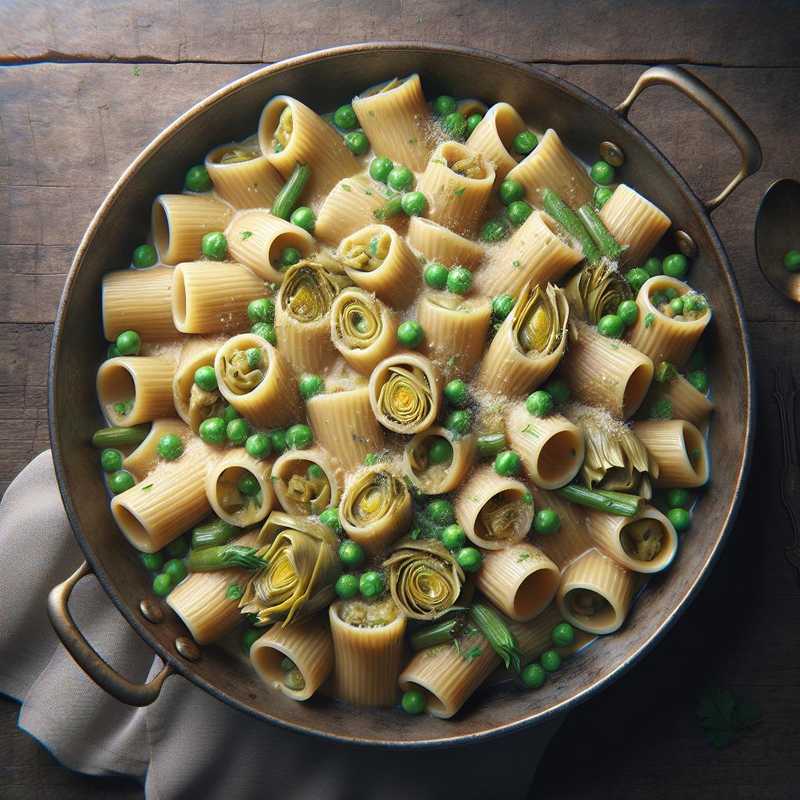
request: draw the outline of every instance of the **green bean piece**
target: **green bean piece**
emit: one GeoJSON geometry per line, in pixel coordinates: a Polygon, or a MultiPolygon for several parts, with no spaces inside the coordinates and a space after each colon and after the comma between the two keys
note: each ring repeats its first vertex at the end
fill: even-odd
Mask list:
{"type": "Polygon", "coordinates": [[[279,192],[274,201],[271,211],[273,215],[285,220],[289,219],[298,202],[303,191],[311,175],[311,171],[308,165],[297,163],[289,178],[279,192]]]}
{"type": "Polygon", "coordinates": [[[231,540],[237,531],[236,527],[225,521],[220,519],[215,519],[197,526],[192,530],[191,539],[191,549],[196,550],[208,547],[225,545],[231,540]]]}
{"type": "Polygon", "coordinates": [[[256,548],[232,544],[204,547],[190,552],[188,560],[188,569],[193,572],[205,572],[231,568],[235,567],[250,570],[260,570],[266,566],[266,562],[255,555],[256,548]]]}
{"type": "Polygon", "coordinates": [[[561,226],[565,231],[579,242],[582,248],[584,256],[589,263],[594,263],[600,260],[601,254],[595,242],[580,219],[575,213],[556,193],[549,189],[545,189],[543,193],[543,204],[545,209],[561,226]]]}
{"type": "Polygon", "coordinates": [[[493,608],[482,604],[474,604],[470,610],[469,615],[472,621],[485,637],[494,651],[502,660],[506,668],[519,673],[521,669],[521,654],[518,648],[517,640],[500,616],[493,608]]]}
{"type": "Polygon", "coordinates": [[[599,249],[601,254],[608,257],[611,261],[618,261],[623,251],[623,249],[606,227],[596,212],[589,204],[585,204],[578,209],[578,217],[599,249]]]}
{"type": "Polygon", "coordinates": [[[380,221],[383,221],[403,213],[402,198],[401,196],[397,196],[388,201],[387,203],[373,211],[373,216],[380,221]]]}
{"type": "Polygon", "coordinates": [[[126,427],[109,427],[100,429],[95,432],[92,437],[92,445],[97,448],[114,448],[139,445],[146,438],[150,431],[150,424],[143,424],[141,425],[126,427]]]}
{"type": "Polygon", "coordinates": [[[458,617],[417,629],[410,637],[410,646],[416,652],[436,646],[449,643],[459,636],[464,626],[463,619],[458,617]]]}
{"type": "Polygon", "coordinates": [[[632,517],[638,513],[642,501],[640,497],[623,493],[594,490],[575,484],[569,484],[555,491],[562,497],[572,503],[620,516],[632,517]]]}
{"type": "Polygon", "coordinates": [[[506,436],[502,433],[483,434],[477,438],[476,445],[479,456],[484,459],[494,458],[501,452],[507,448],[506,436]]]}

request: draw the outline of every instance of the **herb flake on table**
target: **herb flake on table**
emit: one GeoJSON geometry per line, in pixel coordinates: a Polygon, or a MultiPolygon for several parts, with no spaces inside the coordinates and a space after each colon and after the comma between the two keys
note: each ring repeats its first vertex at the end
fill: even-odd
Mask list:
{"type": "Polygon", "coordinates": [[[729,690],[712,686],[701,695],[697,708],[698,717],[710,744],[719,749],[726,747],[742,736],[744,732],[756,725],[761,719],[760,711],[752,702],[738,697],[729,690]]]}

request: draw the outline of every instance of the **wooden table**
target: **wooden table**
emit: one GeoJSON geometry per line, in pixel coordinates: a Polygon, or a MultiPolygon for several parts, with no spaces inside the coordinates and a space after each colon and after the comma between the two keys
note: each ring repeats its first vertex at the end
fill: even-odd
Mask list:
{"type": "MultiPolygon", "coordinates": [[[[558,2],[299,2],[295,3],[134,0],[124,5],[97,0],[52,3],[6,0],[0,35],[0,60],[9,65],[0,76],[0,251],[4,301],[0,307],[0,407],[5,443],[0,455],[0,492],[34,454],[47,447],[46,368],[53,318],[66,271],[84,229],[109,187],[139,150],[174,117],[212,91],[260,65],[316,48],[355,41],[416,39],[482,47],[540,66],[610,103],[618,103],[647,64],[666,62],[685,64],[737,108],[762,141],[765,159],[761,173],[747,181],[713,217],[742,289],[758,374],[758,434],[751,480],[736,528],[720,561],[694,605],[656,649],[624,679],[571,714],[549,749],[532,795],[559,798],[785,798],[797,796],[800,626],[800,586],[782,554],[789,527],[777,501],[780,461],[771,372],[777,367],[800,367],[793,340],[800,332],[800,311],[772,291],[755,268],[752,227],[759,198],[774,178],[798,175],[800,66],[797,4],[790,2],[629,2],[603,5],[569,0],[558,2]],[[725,750],[714,750],[706,741],[696,719],[697,694],[706,686],[725,686],[760,705],[763,719],[758,727],[725,750]]],[[[702,197],[714,195],[736,170],[736,151],[710,120],[675,93],[656,87],[638,102],[630,118],[676,165],[702,197]]],[[[67,771],[15,727],[16,705],[4,700],[0,704],[0,794],[5,798],[139,798],[142,792],[134,783],[86,778],[67,771]]]]}

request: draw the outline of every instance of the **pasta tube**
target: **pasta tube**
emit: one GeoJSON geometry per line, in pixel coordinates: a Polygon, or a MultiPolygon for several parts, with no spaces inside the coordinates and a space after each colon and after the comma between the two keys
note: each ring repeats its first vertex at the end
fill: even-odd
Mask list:
{"type": "Polygon", "coordinates": [[[593,548],[571,564],[564,572],[556,597],[559,610],[564,619],[576,627],[589,633],[598,634],[612,633],[621,627],[629,611],[635,586],[633,574],[593,548]]]}
{"type": "Polygon", "coordinates": [[[175,412],[172,391],[172,381],[175,370],[175,363],[171,358],[150,356],[126,356],[107,359],[98,370],[96,384],[97,395],[104,414],[112,425],[127,427],[161,418],[174,416],[175,412]]]}
{"type": "Polygon", "coordinates": [[[478,266],[484,255],[484,249],[479,243],[463,237],[451,230],[430,220],[414,215],[409,222],[407,239],[411,247],[423,254],[427,260],[441,263],[447,266],[459,265],[474,269],[478,266]]]}
{"type": "Polygon", "coordinates": [[[673,417],[677,419],[683,419],[693,424],[702,431],[706,429],[710,415],[714,407],[710,399],[691,384],[687,379],[680,375],[676,375],[666,383],[658,389],[659,396],[667,398],[671,404],[673,417]]]}
{"type": "Polygon", "coordinates": [[[563,658],[578,651],[596,637],[579,630],[575,631],[574,640],[570,645],[559,647],[554,645],[552,639],[552,631],[554,627],[563,621],[556,604],[552,603],[533,619],[527,622],[517,622],[509,619],[506,624],[516,639],[521,658],[521,663],[525,665],[539,658],[546,650],[555,649],[559,654],[563,658]]]}
{"type": "Polygon", "coordinates": [[[183,333],[207,334],[240,329],[247,324],[247,307],[249,302],[265,295],[264,281],[242,265],[231,263],[220,264],[199,261],[179,264],[174,270],[172,289],[172,310],[175,327],[183,333]]]}
{"type": "Polygon", "coordinates": [[[306,258],[314,250],[314,239],[307,231],[289,222],[274,216],[264,209],[255,209],[241,212],[234,217],[225,232],[231,257],[248,268],[263,280],[280,284],[284,277],[280,262],[281,255],[286,248],[293,248],[299,251],[302,258],[306,258]]]}
{"type": "Polygon", "coordinates": [[[309,422],[314,432],[315,439],[330,453],[335,453],[337,459],[345,469],[352,469],[362,464],[367,454],[379,452],[383,449],[383,432],[372,412],[369,399],[369,391],[366,386],[350,390],[329,392],[316,395],[307,401],[306,408],[309,422]]]}
{"type": "Polygon", "coordinates": [[[636,265],[642,263],[671,225],[671,219],[648,200],[625,184],[619,184],[600,212],[600,218],[607,229],[624,248],[621,259],[624,263],[636,265]]]}
{"type": "Polygon", "coordinates": [[[276,625],[271,628],[250,647],[250,660],[257,673],[266,684],[275,688],[291,699],[301,701],[309,699],[325,681],[333,669],[334,655],[332,639],[327,619],[320,614],[312,618],[284,627],[276,625]]]}
{"type": "Polygon", "coordinates": [[[397,681],[403,655],[403,639],[406,627],[406,619],[390,599],[371,605],[358,600],[335,602],[329,609],[329,618],[334,650],[334,693],[341,699],[356,705],[381,706],[391,706],[396,702],[397,690],[397,681]]]}
{"type": "Polygon", "coordinates": [[[253,526],[265,519],[276,503],[270,476],[271,466],[269,461],[257,460],[245,452],[243,448],[234,448],[208,469],[206,480],[206,492],[210,506],[218,517],[224,521],[241,528],[253,526]],[[240,481],[244,478],[255,478],[259,489],[254,493],[245,492],[240,489],[240,481]]]}
{"type": "Polygon", "coordinates": [[[556,489],[570,482],[580,470],[584,457],[584,439],[582,431],[573,423],[559,413],[543,417],[532,417],[523,403],[515,403],[506,411],[506,435],[512,449],[518,453],[528,475],[534,484],[545,489],[556,489]]]}
{"type": "Polygon", "coordinates": [[[476,469],[455,497],[454,504],[455,515],[470,541],[480,547],[491,550],[498,550],[520,541],[527,536],[533,521],[534,506],[531,494],[520,480],[498,476],[491,466],[486,465],[476,469]]]}
{"type": "Polygon", "coordinates": [[[626,419],[633,415],[643,402],[653,377],[653,364],[649,357],[626,343],[603,336],[594,328],[576,320],[574,324],[574,335],[561,366],[561,373],[569,385],[575,397],[587,404],[599,406],[606,409],[614,415],[626,419]]]}
{"type": "Polygon", "coordinates": [[[240,334],[229,339],[218,349],[214,362],[214,366],[220,393],[238,412],[257,427],[271,427],[284,425],[300,416],[300,400],[295,376],[281,353],[264,339],[253,334],[240,334]],[[256,360],[254,351],[258,351],[256,360]]]}
{"type": "Polygon", "coordinates": [[[326,194],[340,180],[356,173],[359,168],[357,161],[347,148],[341,136],[316,113],[297,99],[284,95],[272,97],[263,110],[258,124],[258,139],[261,150],[269,163],[287,180],[297,164],[306,164],[310,167],[311,175],[306,191],[309,195],[317,193],[326,194]]]}
{"type": "Polygon", "coordinates": [[[507,293],[517,297],[528,283],[534,286],[557,281],[583,258],[583,253],[563,241],[555,221],[546,212],[534,211],[528,218],[512,235],[506,244],[502,245],[476,275],[475,287],[479,293],[491,296],[507,293]]]}
{"type": "Polygon", "coordinates": [[[678,487],[695,488],[703,485],[709,480],[709,458],[705,439],[700,431],[692,424],[684,420],[650,420],[633,423],[633,431],[645,446],[658,467],[658,476],[653,481],[655,486],[669,488],[678,487]]]}
{"type": "Polygon", "coordinates": [[[417,259],[405,241],[390,226],[375,224],[361,229],[350,235],[340,243],[337,255],[350,279],[364,290],[372,292],[385,302],[396,308],[406,307],[415,297],[419,286],[421,273],[417,259]]]}
{"type": "Polygon", "coordinates": [[[460,234],[475,233],[491,193],[495,177],[494,169],[481,155],[456,142],[450,141],[441,144],[434,151],[423,174],[418,182],[417,189],[425,195],[429,205],[428,218],[460,234]]]}
{"type": "Polygon", "coordinates": [[[300,515],[318,515],[329,506],[338,506],[344,479],[343,471],[334,457],[319,446],[302,450],[289,450],[276,459],[272,468],[272,478],[274,491],[283,509],[289,513],[300,515]]]}
{"type": "Polygon", "coordinates": [[[137,481],[142,481],[151,470],[158,464],[160,459],[157,449],[158,444],[161,438],[166,435],[178,435],[185,444],[189,437],[189,431],[185,424],[176,419],[170,418],[168,419],[154,420],[149,432],[145,439],[130,453],[123,459],[123,468],[131,473],[137,481]]]}
{"type": "Polygon", "coordinates": [[[563,356],[566,348],[569,307],[562,290],[549,283],[546,287],[529,285],[523,288],[513,309],[499,328],[484,357],[477,378],[477,384],[491,392],[511,396],[523,394],[535,388],[547,379],[563,356]]]}
{"type": "Polygon", "coordinates": [[[256,141],[252,139],[244,142],[228,144],[216,147],[209,152],[205,159],[205,167],[218,195],[235,208],[261,208],[270,206],[283,185],[283,179],[261,152],[256,141]]]}
{"type": "Polygon", "coordinates": [[[407,166],[414,171],[421,171],[425,167],[430,151],[428,132],[429,113],[418,74],[413,74],[403,79],[394,79],[354,98],[352,104],[360,125],[370,142],[374,152],[407,166]]]}
{"type": "Polygon", "coordinates": [[[425,494],[441,494],[455,490],[461,484],[472,465],[475,448],[475,437],[471,435],[457,436],[446,428],[436,426],[416,435],[404,446],[404,472],[415,487],[425,494]],[[444,442],[445,457],[442,461],[440,452],[444,442]]]}
{"type": "Polygon", "coordinates": [[[382,360],[374,369],[369,382],[370,403],[375,416],[383,426],[398,433],[411,434],[425,430],[431,426],[438,413],[440,401],[440,389],[438,373],[431,361],[423,356],[411,353],[401,353],[382,360]]]}
{"type": "Polygon", "coordinates": [[[144,341],[155,341],[176,338],[178,334],[173,321],[171,291],[174,270],[164,267],[156,267],[151,269],[141,270],[128,269],[110,272],[103,276],[101,296],[104,337],[109,341],[114,341],[119,334],[126,330],[135,330],[144,341]]]}
{"type": "Polygon", "coordinates": [[[513,153],[512,144],[515,136],[528,127],[513,106],[503,101],[492,105],[467,139],[466,146],[471,150],[479,153],[495,168],[496,180],[500,181],[519,163],[513,153]]]}
{"type": "Polygon", "coordinates": [[[156,197],[151,210],[151,228],[154,244],[162,264],[172,265],[197,259],[201,257],[201,240],[206,233],[225,230],[233,211],[228,206],[221,202],[212,198],[198,195],[163,194],[156,197]]]}
{"type": "Polygon", "coordinates": [[[494,605],[514,621],[530,621],[549,605],[555,594],[561,578],[559,568],[538,548],[526,542],[521,542],[499,550],[494,550],[485,554],[481,567],[476,577],[476,586],[494,605]]]}
{"type": "Polygon", "coordinates": [[[378,464],[363,468],[354,475],[344,492],[340,506],[340,518],[342,527],[349,537],[361,545],[370,555],[377,555],[391,542],[406,533],[410,525],[413,511],[411,495],[402,478],[386,465],[378,464]]]}
{"type": "Polygon", "coordinates": [[[205,366],[213,366],[215,357],[221,341],[212,339],[192,338],[184,343],[172,383],[174,405],[179,417],[194,431],[198,431],[200,423],[209,417],[222,416],[225,405],[219,390],[207,391],[202,389],[195,383],[194,376],[198,368],[205,366]]]}

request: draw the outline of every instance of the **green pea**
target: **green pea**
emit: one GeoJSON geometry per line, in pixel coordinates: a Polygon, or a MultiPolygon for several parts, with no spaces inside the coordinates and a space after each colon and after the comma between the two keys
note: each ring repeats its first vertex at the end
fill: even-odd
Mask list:
{"type": "Polygon", "coordinates": [[[479,113],[474,113],[467,117],[466,124],[467,122],[467,131],[466,129],[467,136],[471,135],[472,133],[483,118],[483,115],[479,113]]]}
{"type": "Polygon", "coordinates": [[[183,560],[177,558],[171,559],[164,565],[163,573],[170,576],[174,586],[178,584],[187,576],[187,569],[183,560]]]}
{"type": "Polygon", "coordinates": [[[269,434],[271,442],[272,448],[277,455],[285,451],[287,447],[286,433],[281,430],[274,430],[269,434]]]}
{"type": "Polygon", "coordinates": [[[432,465],[451,463],[453,456],[453,448],[449,441],[443,438],[437,438],[430,446],[428,450],[428,460],[432,465]]]}
{"type": "Polygon", "coordinates": [[[293,449],[304,449],[310,446],[314,441],[313,433],[310,427],[304,424],[294,424],[286,432],[286,442],[289,447],[293,449]]]}
{"type": "Polygon", "coordinates": [[[642,268],[637,267],[628,271],[625,276],[628,282],[635,293],[639,291],[644,284],[651,276],[642,268]]]}
{"type": "Polygon", "coordinates": [[[115,495],[119,494],[133,487],[136,482],[132,474],[126,470],[122,469],[110,474],[108,480],[108,484],[111,492],[115,495]]]}
{"type": "Polygon", "coordinates": [[[250,427],[247,421],[241,418],[236,418],[227,423],[226,430],[226,438],[233,444],[239,446],[245,444],[250,434],[250,427]]]}
{"type": "Polygon", "coordinates": [[[248,497],[254,497],[261,489],[259,482],[251,473],[247,472],[237,481],[237,488],[240,493],[248,497]]]}
{"type": "Polygon", "coordinates": [[[264,339],[272,345],[277,346],[277,338],[275,328],[272,323],[258,322],[251,327],[251,333],[252,333],[264,339]]]}
{"type": "Polygon", "coordinates": [[[298,383],[299,391],[302,397],[307,400],[316,395],[324,392],[324,381],[321,376],[315,374],[305,373],[300,378],[298,383]]]}
{"type": "Polygon", "coordinates": [[[415,177],[409,168],[402,165],[396,165],[388,173],[386,181],[389,187],[397,191],[406,191],[412,184],[415,177]]]}
{"type": "Polygon", "coordinates": [[[441,539],[442,543],[448,550],[453,551],[461,549],[464,545],[466,538],[463,528],[458,523],[453,523],[444,528],[441,534],[441,539]]]}
{"type": "Polygon", "coordinates": [[[607,337],[617,339],[623,335],[625,327],[623,320],[617,314],[609,314],[602,317],[598,322],[597,326],[598,332],[607,337]]]}
{"type": "Polygon", "coordinates": [[[665,294],[660,292],[655,292],[657,293],[652,294],[650,299],[652,304],[657,308],[659,308],[663,305],[669,302],[669,298],[665,294]]]}
{"type": "Polygon", "coordinates": [[[678,291],[673,287],[669,287],[664,290],[664,294],[667,300],[670,301],[678,297],[678,291]]]}
{"type": "Polygon", "coordinates": [[[166,555],[170,558],[183,558],[189,553],[189,546],[185,537],[180,536],[169,543],[165,548],[166,555]]]}
{"type": "Polygon", "coordinates": [[[675,316],[684,314],[684,301],[682,297],[676,297],[670,301],[669,306],[672,312],[675,316]]]}
{"type": "Polygon", "coordinates": [[[290,222],[295,225],[313,234],[316,220],[314,213],[308,206],[300,206],[293,211],[290,217],[290,222]]]}
{"type": "MultiPolygon", "coordinates": [[[[301,260],[302,255],[298,249],[293,247],[286,247],[281,252],[278,263],[279,268],[283,270],[297,263],[301,260]]],[[[266,320],[271,322],[274,320],[266,320]]]]}
{"type": "Polygon", "coordinates": [[[153,578],[152,589],[155,594],[160,597],[165,597],[169,594],[173,587],[172,579],[167,573],[160,573],[153,578]]]}
{"type": "Polygon", "coordinates": [[[453,433],[457,435],[466,435],[470,430],[472,422],[472,414],[466,409],[452,411],[447,417],[445,423],[445,427],[453,433]]]}
{"type": "Polygon", "coordinates": [[[494,243],[502,240],[507,235],[508,229],[506,223],[500,218],[496,218],[485,223],[481,229],[479,237],[482,241],[489,243],[494,243]]]}
{"type": "Polygon", "coordinates": [[[572,625],[566,622],[562,622],[555,626],[551,632],[551,639],[554,645],[558,647],[566,647],[572,644],[575,638],[575,631],[572,625]]]}
{"type": "Polygon", "coordinates": [[[545,682],[546,678],[546,671],[537,663],[533,662],[525,667],[521,674],[522,681],[526,688],[537,689],[541,687],[545,682]]]}
{"type": "Polygon", "coordinates": [[[317,464],[313,463],[308,466],[306,473],[309,479],[319,479],[324,477],[325,473],[323,469],[317,464]]]}
{"type": "Polygon", "coordinates": [[[121,355],[115,343],[111,343],[107,350],[107,358],[115,358],[121,355]]]}
{"type": "Polygon", "coordinates": [[[100,457],[101,467],[104,472],[109,473],[115,472],[122,469],[123,459],[124,458],[122,452],[116,449],[107,448],[102,451],[100,457]]]}
{"type": "Polygon", "coordinates": [[[425,268],[424,273],[424,278],[425,282],[429,287],[440,290],[445,288],[447,283],[448,270],[443,264],[436,262],[429,262],[425,268]]]}
{"type": "Polygon", "coordinates": [[[344,136],[345,143],[348,148],[353,154],[358,156],[363,155],[368,151],[370,146],[367,136],[361,131],[352,131],[344,136]]]}
{"type": "Polygon", "coordinates": [[[127,330],[120,333],[117,337],[115,342],[117,349],[122,356],[133,356],[139,353],[141,346],[141,340],[139,334],[135,331],[131,330],[127,330]]]}
{"type": "Polygon", "coordinates": [[[642,268],[652,277],[663,273],[662,263],[661,260],[656,257],[650,257],[645,262],[642,268]]]}
{"type": "Polygon", "coordinates": [[[339,557],[342,563],[349,567],[356,567],[363,563],[365,559],[365,553],[361,545],[354,541],[350,540],[345,540],[339,545],[338,552],[339,557]]]}
{"type": "Polygon", "coordinates": [[[673,415],[673,408],[671,400],[667,397],[660,397],[650,406],[648,416],[652,419],[671,419],[673,415]]]}
{"type": "Polygon", "coordinates": [[[690,527],[691,521],[690,513],[685,508],[671,508],[667,513],[667,517],[677,532],[684,532],[690,527]]]}
{"type": "Polygon", "coordinates": [[[424,335],[422,327],[416,320],[407,320],[399,325],[396,332],[397,340],[403,345],[410,348],[417,348],[422,342],[424,335]]]}
{"type": "Polygon", "coordinates": [[[515,452],[511,450],[506,450],[497,455],[494,462],[494,469],[497,474],[505,477],[509,477],[518,475],[521,469],[521,461],[519,455],[515,452]]]}
{"type": "Polygon", "coordinates": [[[544,535],[550,535],[556,533],[560,528],[561,523],[560,518],[556,511],[550,508],[543,508],[536,512],[534,519],[534,529],[536,533],[544,535]]]}
{"type": "Polygon", "coordinates": [[[227,239],[223,232],[218,231],[206,233],[201,240],[201,251],[208,259],[216,261],[224,261],[227,255],[227,239]]]}
{"type": "Polygon", "coordinates": [[[790,272],[796,272],[800,270],[800,251],[795,249],[787,251],[783,258],[783,263],[786,270],[790,272]]]}
{"type": "Polygon", "coordinates": [[[258,298],[249,303],[247,309],[247,314],[248,318],[251,323],[264,322],[273,323],[275,314],[275,302],[270,298],[258,298]]]}
{"type": "Polygon", "coordinates": [[[265,458],[270,454],[272,447],[270,438],[268,434],[261,432],[250,435],[245,442],[245,451],[252,457],[259,460],[265,458]]]}
{"type": "Polygon", "coordinates": [[[562,405],[568,402],[571,396],[571,392],[566,382],[560,379],[553,379],[546,384],[545,389],[550,395],[556,405],[562,405]]]}
{"type": "Polygon", "coordinates": [[[194,374],[194,381],[197,386],[204,391],[211,392],[218,388],[218,383],[215,371],[213,367],[208,365],[197,368],[194,374]]]}
{"type": "Polygon", "coordinates": [[[452,96],[442,95],[436,98],[433,103],[433,109],[435,114],[439,116],[444,117],[456,111],[457,107],[456,101],[452,96]]]}
{"type": "Polygon", "coordinates": [[[437,498],[429,502],[426,508],[426,513],[429,518],[438,525],[446,526],[455,523],[455,515],[453,506],[451,502],[442,498],[437,498]]]}
{"type": "Polygon", "coordinates": [[[265,630],[264,628],[258,628],[254,627],[248,629],[243,633],[241,641],[242,649],[245,655],[249,655],[252,646],[263,634],[265,630]]]}
{"type": "Polygon", "coordinates": [[[522,225],[529,217],[533,210],[529,203],[523,200],[513,202],[507,207],[507,214],[508,218],[513,225],[518,226],[522,225]]]}
{"type": "Polygon", "coordinates": [[[330,528],[338,534],[343,530],[339,518],[338,507],[332,506],[322,511],[319,517],[320,522],[330,528]]]}
{"type": "Polygon", "coordinates": [[[127,401],[114,403],[113,408],[116,413],[122,416],[124,416],[130,412],[132,405],[132,401],[127,401]]]}
{"type": "Polygon", "coordinates": [[[145,568],[152,572],[157,572],[161,570],[164,563],[163,555],[159,552],[154,553],[140,553],[140,559],[145,568]]]}
{"type": "Polygon", "coordinates": [[[515,300],[510,294],[501,294],[492,299],[492,313],[495,320],[499,322],[503,321],[511,312],[515,304],[515,300]]]}
{"type": "Polygon", "coordinates": [[[522,200],[525,195],[525,190],[523,185],[518,180],[507,178],[501,182],[499,190],[500,201],[505,205],[509,206],[513,203],[522,200]]]}
{"type": "Polygon", "coordinates": [[[208,444],[213,445],[223,445],[226,439],[226,422],[220,417],[210,417],[199,424],[198,432],[201,439],[208,444]]]}
{"type": "Polygon", "coordinates": [[[376,157],[370,162],[369,173],[372,178],[380,182],[386,183],[389,174],[394,167],[393,161],[385,157],[376,157]]]}
{"type": "Polygon", "coordinates": [[[427,205],[427,201],[425,195],[421,192],[416,191],[403,194],[401,201],[401,207],[404,213],[409,216],[417,216],[421,215],[425,212],[427,205]]]}
{"type": "Polygon", "coordinates": [[[663,270],[664,274],[670,277],[681,279],[685,277],[688,271],[688,259],[682,254],[678,253],[669,255],[663,260],[663,270]]]}
{"type": "Polygon", "coordinates": [[[363,460],[363,464],[367,466],[372,466],[378,463],[380,459],[377,453],[372,452],[365,455],[363,460]]]}
{"type": "Polygon", "coordinates": [[[702,370],[695,370],[687,374],[687,380],[699,391],[704,394],[708,391],[709,385],[708,377],[706,372],[702,370]]]}
{"type": "Polygon", "coordinates": [[[449,404],[457,408],[463,408],[469,401],[469,391],[466,383],[460,379],[453,379],[446,384],[443,391],[444,396],[449,404]]]}
{"type": "Polygon", "coordinates": [[[597,186],[594,191],[593,196],[594,207],[599,210],[608,202],[613,194],[613,189],[606,186],[597,186]]]}
{"type": "Polygon", "coordinates": [[[691,506],[693,498],[690,492],[683,488],[672,488],[666,494],[666,502],[669,508],[680,508],[687,509],[691,506]]]}
{"type": "Polygon", "coordinates": [[[345,600],[350,599],[356,596],[359,590],[359,581],[358,577],[352,574],[341,574],[335,584],[335,592],[339,598],[345,600]]]}
{"type": "Polygon", "coordinates": [[[345,104],[336,109],[333,119],[336,126],[344,130],[350,130],[356,127],[358,123],[357,117],[351,104],[345,104]]]}
{"type": "Polygon", "coordinates": [[[555,672],[561,667],[561,658],[557,651],[553,650],[548,650],[540,655],[540,663],[544,670],[548,672],[555,672]]]}
{"type": "Polygon", "coordinates": [[[701,312],[707,308],[707,302],[702,295],[694,294],[696,295],[688,294],[683,296],[685,313],[694,311],[695,312],[701,312]]]}
{"type": "Polygon", "coordinates": [[[465,572],[472,573],[476,572],[481,568],[482,558],[480,551],[473,547],[463,547],[456,554],[456,561],[465,572]]]}
{"type": "Polygon", "coordinates": [[[132,265],[136,268],[145,268],[150,267],[156,264],[158,260],[157,251],[152,245],[144,244],[135,248],[132,255],[132,265]]]}
{"type": "Polygon", "coordinates": [[[523,156],[527,155],[537,147],[538,143],[538,138],[532,131],[526,130],[517,134],[512,141],[512,147],[515,152],[523,156]]]}
{"type": "Polygon", "coordinates": [[[625,326],[630,327],[637,321],[639,313],[638,307],[635,301],[631,300],[625,300],[620,303],[617,310],[617,314],[623,322],[625,326]]]}
{"type": "Polygon", "coordinates": [[[401,706],[404,712],[411,715],[418,715],[424,712],[426,707],[425,697],[422,691],[415,689],[404,691],[401,700],[401,706]]]}
{"type": "Polygon", "coordinates": [[[460,112],[454,111],[443,118],[441,125],[444,132],[454,140],[462,140],[466,137],[467,125],[466,120],[460,112]]]}
{"type": "Polygon", "coordinates": [[[226,404],[222,413],[222,417],[226,424],[230,422],[235,419],[239,419],[240,415],[234,407],[230,404],[226,404]]]}
{"type": "Polygon", "coordinates": [[[465,267],[459,266],[455,266],[450,271],[447,278],[447,289],[452,293],[462,295],[467,294],[471,288],[473,279],[471,271],[465,267]]]}
{"type": "Polygon", "coordinates": [[[244,594],[244,588],[240,585],[235,583],[228,585],[225,592],[226,599],[233,601],[237,601],[241,599],[244,594]]]}
{"type": "Polygon", "coordinates": [[[615,177],[615,170],[613,166],[602,160],[599,160],[592,165],[590,172],[590,176],[594,182],[603,186],[607,186],[613,182],[615,177]]]}
{"type": "Polygon", "coordinates": [[[214,187],[208,172],[204,165],[195,165],[188,170],[185,176],[185,188],[192,192],[201,193],[209,191],[214,187]]]}
{"type": "Polygon", "coordinates": [[[261,365],[262,357],[261,349],[257,347],[252,347],[245,351],[247,363],[250,369],[256,369],[261,365]]]}
{"type": "Polygon", "coordinates": [[[526,408],[530,414],[536,417],[544,417],[552,413],[554,405],[553,399],[549,392],[545,390],[537,390],[528,396],[525,402],[526,408]]]}
{"type": "Polygon", "coordinates": [[[381,572],[371,570],[361,574],[359,581],[359,592],[366,598],[371,598],[376,597],[384,591],[384,579],[381,572]]]}
{"type": "Polygon", "coordinates": [[[178,459],[183,453],[183,442],[180,436],[173,434],[166,434],[159,439],[157,446],[158,455],[164,460],[171,461],[178,459]]]}

